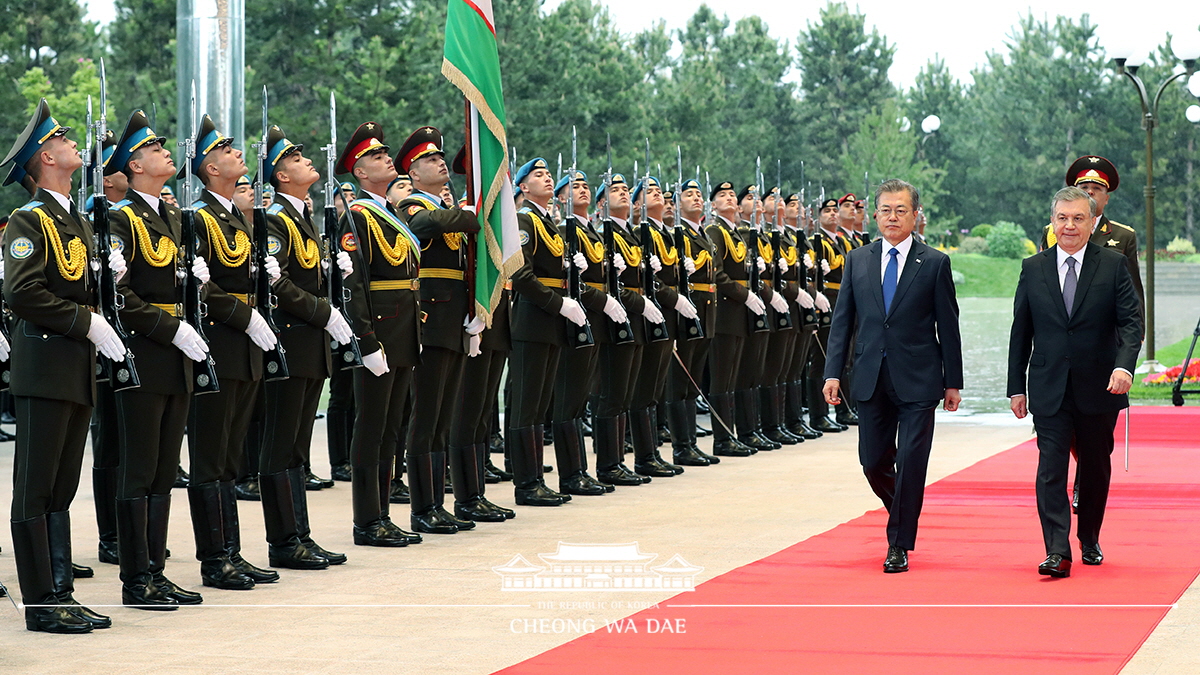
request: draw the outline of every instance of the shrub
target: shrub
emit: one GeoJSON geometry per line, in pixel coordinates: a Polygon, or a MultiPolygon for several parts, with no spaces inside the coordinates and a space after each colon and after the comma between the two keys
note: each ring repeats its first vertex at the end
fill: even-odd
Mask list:
{"type": "Polygon", "coordinates": [[[1187,255],[1196,253],[1195,245],[1189,240],[1181,237],[1175,237],[1167,246],[1166,250],[1170,253],[1183,254],[1187,255]]]}
{"type": "Polygon", "coordinates": [[[993,226],[990,224],[981,224],[974,227],[970,232],[970,236],[986,239],[993,230],[993,226]]]}
{"type": "Polygon", "coordinates": [[[1036,254],[1038,251],[1036,244],[1032,240],[1026,239],[1024,240],[1025,258],[1036,254]]]}
{"type": "Polygon", "coordinates": [[[958,253],[971,253],[988,255],[989,242],[983,238],[970,236],[963,239],[958,248],[958,253]]]}
{"type": "Polygon", "coordinates": [[[998,258],[1020,258],[1024,257],[1026,249],[1024,244],[1026,237],[1024,230],[1019,226],[1011,222],[1001,221],[994,225],[986,240],[988,248],[987,255],[998,258]]]}

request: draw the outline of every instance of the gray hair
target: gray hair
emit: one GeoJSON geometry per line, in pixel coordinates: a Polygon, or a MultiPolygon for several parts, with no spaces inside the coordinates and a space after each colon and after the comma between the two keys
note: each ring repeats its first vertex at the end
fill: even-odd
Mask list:
{"type": "Polygon", "coordinates": [[[920,200],[919,193],[916,187],[905,181],[898,179],[888,179],[880,184],[876,189],[874,194],[876,209],[882,193],[893,193],[907,191],[911,200],[911,207],[914,213],[920,208],[920,200]]]}
{"type": "Polygon", "coordinates": [[[1077,187],[1070,186],[1059,189],[1052,198],[1051,211],[1051,217],[1053,220],[1057,205],[1061,202],[1071,202],[1081,200],[1085,200],[1089,203],[1090,211],[1090,215],[1094,218],[1097,214],[1097,205],[1093,197],[1085,191],[1077,187]]]}

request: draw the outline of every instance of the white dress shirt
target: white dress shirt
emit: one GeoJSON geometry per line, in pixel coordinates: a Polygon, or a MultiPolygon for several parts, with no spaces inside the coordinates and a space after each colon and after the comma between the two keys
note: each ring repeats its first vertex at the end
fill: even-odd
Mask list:
{"type": "Polygon", "coordinates": [[[890,261],[890,251],[893,247],[898,250],[897,261],[897,283],[901,277],[913,243],[913,239],[911,234],[894,247],[885,239],[881,239],[883,246],[881,254],[881,280],[886,273],[886,269],[890,261]]]}
{"type": "Polygon", "coordinates": [[[159,204],[161,200],[159,196],[139,191],[135,189],[134,192],[139,195],[154,212],[158,214],[159,208],[159,204]]]}
{"type": "Polygon", "coordinates": [[[1068,270],[1067,259],[1072,258],[1076,259],[1075,270],[1077,278],[1081,275],[1082,266],[1086,245],[1074,254],[1068,254],[1060,247],[1056,247],[1057,267],[1059,285],[1060,293],[1064,288],[1065,281],[1068,270]]]}

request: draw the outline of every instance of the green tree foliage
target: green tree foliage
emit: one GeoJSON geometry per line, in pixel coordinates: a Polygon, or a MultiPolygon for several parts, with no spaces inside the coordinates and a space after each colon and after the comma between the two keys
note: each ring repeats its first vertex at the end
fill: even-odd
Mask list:
{"type": "Polygon", "coordinates": [[[109,124],[120,131],[134,109],[142,109],[151,117],[157,134],[173,137],[177,134],[176,97],[176,0],[116,0],[116,16],[106,29],[111,55],[106,58],[105,67],[109,96],[114,105],[116,116],[109,118],[109,124]]]}
{"type": "Polygon", "coordinates": [[[992,228],[986,238],[987,246],[987,255],[999,258],[1023,258],[1027,255],[1025,243],[1026,238],[1024,229],[1015,223],[999,221],[992,228]]]}

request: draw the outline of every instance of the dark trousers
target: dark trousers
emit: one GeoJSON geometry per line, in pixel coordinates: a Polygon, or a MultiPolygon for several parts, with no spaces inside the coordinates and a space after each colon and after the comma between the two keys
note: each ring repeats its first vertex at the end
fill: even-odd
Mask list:
{"type": "MultiPolygon", "coordinates": [[[[329,396],[327,406],[327,424],[333,425],[342,422],[352,429],[355,409],[354,392],[354,370],[338,368],[336,363],[329,379],[329,396]]],[[[349,462],[349,439],[341,442],[342,435],[335,431],[330,431],[328,447],[330,464],[335,467],[349,462]]]]}
{"type": "Polygon", "coordinates": [[[485,349],[475,357],[466,359],[464,364],[461,385],[458,392],[454,420],[451,425],[450,436],[450,445],[454,447],[464,447],[478,443],[487,443],[492,426],[495,407],[505,363],[509,352],[497,350],[485,349]]]}
{"type": "Polygon", "coordinates": [[[409,396],[412,380],[412,367],[396,367],[378,378],[363,367],[354,370],[354,388],[356,403],[355,425],[351,447],[351,462],[354,467],[375,467],[378,463],[391,463],[393,454],[400,441],[401,430],[405,421],[405,406],[409,396]]]}
{"type": "Polygon", "coordinates": [[[672,352],[675,343],[672,339],[659,342],[649,343],[643,347],[641,366],[638,371],[633,387],[630,410],[640,410],[658,404],[662,400],[669,364],[668,359],[673,359],[672,352]]]}
{"type": "Polygon", "coordinates": [[[793,351],[788,367],[788,374],[787,381],[802,381],[806,376],[816,325],[801,326],[797,331],[793,344],[793,351]]]}
{"type": "Polygon", "coordinates": [[[788,379],[789,370],[794,356],[797,331],[792,329],[786,329],[771,333],[768,341],[767,352],[764,364],[762,385],[777,385],[785,383],[788,379]]]}
{"type": "Polygon", "coordinates": [[[409,420],[407,443],[407,455],[411,456],[446,451],[449,445],[450,425],[458,395],[466,354],[441,347],[426,346],[421,353],[421,363],[413,369],[412,411],[409,420]]]}
{"type": "Polygon", "coordinates": [[[262,440],[257,470],[262,475],[268,475],[307,465],[309,459],[312,433],[316,412],[324,385],[324,378],[307,378],[292,376],[285,380],[264,383],[264,408],[262,422],[262,440]]]}
{"type": "Polygon", "coordinates": [[[183,393],[170,395],[142,392],[137,389],[129,389],[116,394],[115,426],[119,426],[120,456],[116,498],[131,499],[149,496],[170,494],[175,480],[192,394],[183,393]]]}
{"type": "Polygon", "coordinates": [[[91,418],[90,425],[93,456],[93,467],[100,469],[118,467],[120,460],[120,438],[118,428],[115,392],[107,382],[97,382],[95,405],[91,418]]]}
{"type": "Polygon", "coordinates": [[[730,393],[734,391],[737,380],[737,376],[746,342],[745,337],[729,334],[718,333],[713,339],[709,353],[709,365],[711,373],[710,393],[715,394],[730,393]]]}
{"type": "Polygon", "coordinates": [[[735,389],[739,391],[755,388],[763,383],[765,365],[771,333],[767,332],[750,333],[745,339],[744,348],[735,378],[735,389]]]}
{"type": "Polygon", "coordinates": [[[1099,543],[1099,535],[1105,512],[1111,475],[1111,457],[1114,447],[1113,434],[1118,415],[1117,411],[1094,414],[1081,413],[1075,403],[1069,377],[1064,400],[1058,412],[1053,415],[1035,415],[1033,420],[1037,436],[1039,455],[1036,489],[1038,508],[1047,554],[1059,553],[1067,560],[1072,560],[1069,538],[1071,519],[1070,497],[1067,490],[1067,480],[1070,451],[1073,442],[1078,455],[1079,501],[1077,535],[1081,544],[1092,545],[1099,543]]]}
{"type": "Polygon", "coordinates": [[[595,417],[600,418],[612,418],[617,417],[629,410],[632,402],[632,392],[641,363],[643,350],[643,345],[606,343],[599,345],[599,399],[595,417]]]}
{"type": "Polygon", "coordinates": [[[567,422],[584,416],[587,403],[592,391],[596,368],[599,361],[600,345],[575,349],[570,347],[563,348],[555,382],[553,421],[557,423],[567,422]]]}
{"type": "Polygon", "coordinates": [[[709,349],[712,339],[708,337],[694,340],[680,340],[675,343],[678,360],[673,354],[668,354],[668,375],[665,396],[666,402],[679,401],[695,397],[700,393],[697,386],[701,381],[709,349]]]}
{"type": "Polygon", "coordinates": [[[506,417],[507,428],[512,429],[530,427],[543,424],[553,395],[561,349],[558,345],[548,343],[514,340],[510,357],[511,395],[510,417],[506,417]]]}
{"type": "Polygon", "coordinates": [[[859,458],[869,484],[889,512],[887,531],[889,544],[909,550],[914,549],[934,429],[934,412],[938,401],[903,402],[897,397],[885,358],[881,366],[879,379],[871,399],[859,400],[859,458]]]}
{"type": "Polygon", "coordinates": [[[251,418],[254,414],[261,381],[221,379],[219,392],[193,396],[188,423],[188,434],[191,480],[193,484],[199,485],[214,482],[235,480],[243,463],[244,443],[251,418]]]}
{"type": "Polygon", "coordinates": [[[17,438],[15,445],[11,521],[23,521],[51,512],[67,511],[74,497],[78,486],[92,407],[66,401],[34,397],[14,396],[17,421],[17,438]]]}

